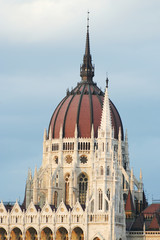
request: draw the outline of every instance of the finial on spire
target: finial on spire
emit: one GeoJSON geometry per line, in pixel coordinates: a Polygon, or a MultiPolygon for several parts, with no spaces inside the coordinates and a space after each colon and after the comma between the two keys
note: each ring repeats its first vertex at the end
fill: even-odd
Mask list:
{"type": "Polygon", "coordinates": [[[106,72],[106,88],[108,88],[108,83],[109,81],[108,76],[108,72],[106,72]]]}
{"type": "Polygon", "coordinates": [[[86,40],[85,53],[83,59],[83,64],[81,65],[80,72],[80,76],[82,77],[82,81],[83,80],[91,82],[93,77],[94,77],[94,66],[92,66],[92,58],[90,53],[90,49],[89,32],[89,11],[86,13],[88,14],[87,17],[87,29],[86,40]]]}
{"type": "Polygon", "coordinates": [[[87,30],[89,33],[89,16],[90,12],[88,10],[87,15],[87,30]]]}

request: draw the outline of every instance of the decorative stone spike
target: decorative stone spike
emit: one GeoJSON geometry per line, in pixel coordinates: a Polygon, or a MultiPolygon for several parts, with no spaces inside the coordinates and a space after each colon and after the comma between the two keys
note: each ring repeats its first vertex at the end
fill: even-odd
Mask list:
{"type": "Polygon", "coordinates": [[[49,135],[49,140],[53,139],[52,138],[52,131],[50,126],[49,135]]]}
{"type": "Polygon", "coordinates": [[[77,123],[75,126],[75,133],[74,134],[76,139],[78,136],[78,132],[77,123]]]}
{"type": "Polygon", "coordinates": [[[94,136],[94,127],[92,123],[91,133],[91,137],[93,140],[94,136]]]}
{"type": "Polygon", "coordinates": [[[47,139],[47,131],[45,127],[44,132],[44,141],[48,140],[47,139]]]}
{"type": "Polygon", "coordinates": [[[110,133],[112,128],[111,125],[111,118],[110,107],[110,103],[108,93],[108,88],[106,87],[105,95],[104,98],[103,107],[101,120],[101,124],[100,126],[101,130],[102,130],[106,133],[104,134],[110,133]]]}

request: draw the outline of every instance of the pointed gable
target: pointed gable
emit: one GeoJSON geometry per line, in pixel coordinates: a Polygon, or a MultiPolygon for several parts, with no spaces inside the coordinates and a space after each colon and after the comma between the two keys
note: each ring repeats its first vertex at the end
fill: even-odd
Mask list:
{"type": "Polygon", "coordinates": [[[67,215],[68,211],[67,208],[63,201],[62,201],[59,206],[57,210],[57,214],[62,214],[62,216],[65,212],[67,215]]]}
{"type": "Polygon", "coordinates": [[[45,215],[52,214],[52,210],[49,204],[47,202],[43,207],[41,213],[45,215]]]}
{"type": "Polygon", "coordinates": [[[158,219],[156,215],[155,215],[150,224],[147,230],[154,231],[159,231],[160,229],[160,227],[158,219]]]}
{"type": "Polygon", "coordinates": [[[79,202],[78,200],[74,206],[74,207],[72,211],[73,214],[77,214],[82,213],[84,212],[80,203],[79,202]]]}
{"type": "Polygon", "coordinates": [[[133,224],[131,228],[131,231],[143,231],[144,222],[144,218],[142,214],[138,216],[133,224]]]}
{"type": "Polygon", "coordinates": [[[11,211],[11,214],[18,215],[22,213],[22,210],[18,202],[16,200],[16,202],[13,207],[11,211]]]}
{"type": "Polygon", "coordinates": [[[31,202],[28,207],[26,213],[28,215],[32,215],[35,214],[33,215],[37,214],[37,210],[38,210],[34,204],[32,203],[34,202],[31,202]]]}
{"type": "Polygon", "coordinates": [[[7,210],[2,201],[1,200],[0,207],[0,216],[4,216],[2,215],[7,214],[7,210]]]}

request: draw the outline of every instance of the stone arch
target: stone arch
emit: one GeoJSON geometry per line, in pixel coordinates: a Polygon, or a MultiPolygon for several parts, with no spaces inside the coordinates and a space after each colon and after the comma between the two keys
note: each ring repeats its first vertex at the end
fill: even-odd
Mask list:
{"type": "Polygon", "coordinates": [[[20,229],[16,227],[14,228],[13,228],[10,234],[10,238],[13,240],[22,240],[22,233],[21,229],[20,229]]]}
{"type": "Polygon", "coordinates": [[[56,234],[55,240],[68,240],[68,232],[66,228],[62,227],[61,227],[57,229],[56,234]]]}
{"type": "Polygon", "coordinates": [[[41,230],[40,239],[47,240],[53,240],[53,234],[52,230],[48,227],[45,227],[41,230]]]}
{"type": "Polygon", "coordinates": [[[79,227],[75,227],[72,231],[71,235],[71,239],[74,240],[78,240],[76,239],[80,240],[84,240],[84,234],[83,230],[79,227]]]}
{"type": "Polygon", "coordinates": [[[1,226],[0,231],[0,240],[6,240],[7,238],[7,231],[3,228],[1,226]]]}
{"type": "Polygon", "coordinates": [[[31,227],[29,227],[26,231],[25,236],[25,240],[38,240],[37,231],[35,228],[31,227]]]}
{"type": "Polygon", "coordinates": [[[87,190],[88,188],[88,184],[89,180],[88,182],[88,177],[87,173],[83,172],[81,172],[78,177],[78,182],[79,196],[79,200],[80,204],[85,205],[86,201],[87,190]]]}

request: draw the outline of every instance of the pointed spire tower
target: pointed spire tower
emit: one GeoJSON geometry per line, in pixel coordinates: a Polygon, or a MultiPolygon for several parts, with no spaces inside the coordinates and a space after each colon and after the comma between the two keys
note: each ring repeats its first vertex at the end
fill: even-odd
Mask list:
{"type": "Polygon", "coordinates": [[[83,59],[83,64],[81,66],[80,71],[80,75],[82,79],[82,81],[92,82],[92,78],[94,77],[94,66],[92,66],[92,58],[90,53],[90,49],[89,32],[89,13],[88,11],[87,24],[87,29],[86,40],[85,53],[83,59]]]}
{"type": "Polygon", "coordinates": [[[108,77],[106,80],[106,87],[104,99],[103,106],[101,121],[100,129],[106,133],[106,134],[111,132],[112,127],[111,120],[110,106],[110,102],[108,94],[108,77]]]}

